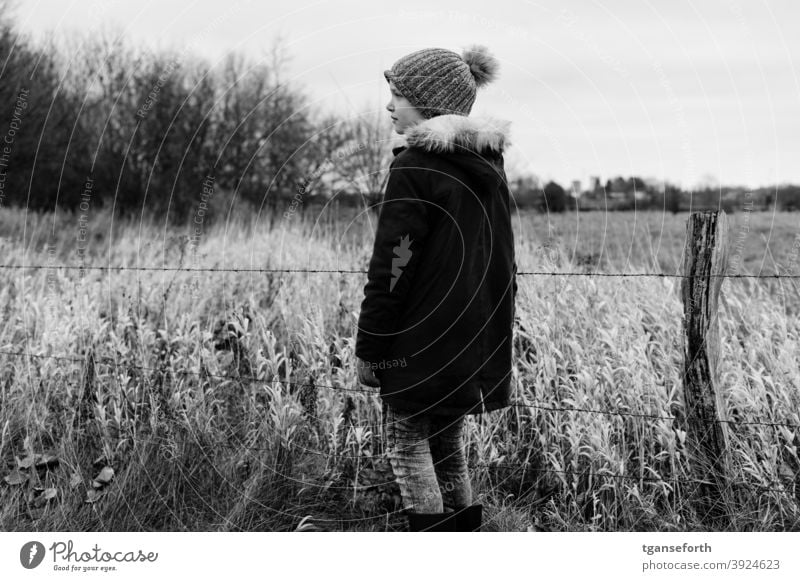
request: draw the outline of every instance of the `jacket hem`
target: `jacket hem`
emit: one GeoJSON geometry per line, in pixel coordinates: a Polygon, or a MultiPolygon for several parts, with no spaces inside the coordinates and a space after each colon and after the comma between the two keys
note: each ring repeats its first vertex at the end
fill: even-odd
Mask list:
{"type": "Polygon", "coordinates": [[[477,415],[501,409],[510,405],[510,399],[506,399],[499,401],[485,402],[487,401],[477,402],[470,406],[429,406],[421,405],[417,402],[382,394],[381,395],[382,400],[388,405],[404,412],[421,413],[432,415],[457,416],[468,415],[477,415]]]}

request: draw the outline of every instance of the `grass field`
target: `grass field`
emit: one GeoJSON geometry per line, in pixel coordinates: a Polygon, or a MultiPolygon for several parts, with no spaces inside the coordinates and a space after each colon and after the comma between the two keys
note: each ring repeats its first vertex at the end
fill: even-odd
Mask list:
{"type": "MultiPolygon", "coordinates": [[[[370,257],[374,216],[367,213],[349,217],[294,215],[268,227],[255,217],[212,226],[198,238],[151,223],[112,223],[105,214],[93,214],[84,233],[76,216],[40,216],[0,209],[0,247],[3,265],[40,264],[48,269],[0,269],[0,526],[4,530],[400,530],[399,495],[383,455],[380,398],[357,384],[353,361],[355,329],[365,278],[362,274],[160,271],[159,267],[364,270],[370,257]],[[76,270],[83,256],[88,266],[147,267],[155,270],[76,270]]],[[[519,276],[514,377],[516,407],[469,419],[469,449],[475,500],[485,504],[485,530],[702,530],[693,512],[687,482],[691,477],[680,423],[663,417],[681,415],[682,328],[678,278],[654,278],[519,276]]],[[[731,426],[731,528],[738,530],[800,530],[797,439],[800,422],[800,281],[739,278],[723,282],[721,379],[727,416],[741,423],[731,426]]],[[[679,273],[687,215],[648,213],[515,214],[517,259],[520,272],[679,273]]],[[[731,266],[738,274],[800,274],[800,227],[794,214],[739,213],[731,216],[731,266]]]]}

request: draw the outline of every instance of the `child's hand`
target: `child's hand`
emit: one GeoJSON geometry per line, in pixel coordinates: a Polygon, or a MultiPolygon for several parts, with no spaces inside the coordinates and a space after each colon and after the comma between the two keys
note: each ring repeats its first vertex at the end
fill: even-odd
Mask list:
{"type": "Polygon", "coordinates": [[[371,387],[380,387],[380,381],[378,380],[370,363],[356,357],[357,361],[358,381],[362,384],[371,387]]]}

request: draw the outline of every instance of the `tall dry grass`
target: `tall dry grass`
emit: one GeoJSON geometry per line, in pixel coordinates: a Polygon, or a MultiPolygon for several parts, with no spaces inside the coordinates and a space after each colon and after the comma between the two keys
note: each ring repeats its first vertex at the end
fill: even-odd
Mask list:
{"type": "MultiPolygon", "coordinates": [[[[383,454],[380,399],[357,384],[353,361],[354,338],[364,275],[110,270],[23,270],[0,268],[0,350],[25,356],[0,355],[0,450],[7,482],[0,483],[0,528],[15,530],[398,530],[399,497],[383,454]]],[[[682,417],[679,279],[520,276],[514,354],[515,407],[468,419],[468,444],[476,500],[485,503],[488,530],[688,530],[704,528],[692,510],[689,469],[680,422],[659,418],[682,417]]],[[[363,270],[371,253],[373,215],[314,218],[297,214],[272,226],[258,216],[241,216],[212,225],[194,243],[190,230],[177,232],[155,223],[113,223],[106,214],[93,215],[85,259],[90,266],[363,270]]],[[[737,279],[723,284],[721,380],[727,416],[736,421],[798,424],[798,294],[791,281],[766,282],[737,279]]],[[[519,271],[675,272],[679,267],[686,217],[618,214],[547,217],[522,213],[515,220],[519,271]]],[[[748,530],[798,529],[796,428],[741,423],[731,427],[731,529],[748,530]]],[[[3,209],[0,246],[4,264],[78,265],[75,216],[37,216],[3,209]]],[[[787,269],[788,250],[776,242],[793,228],[780,220],[761,254],[750,239],[738,251],[746,268],[757,272],[767,254],[787,269]]]]}

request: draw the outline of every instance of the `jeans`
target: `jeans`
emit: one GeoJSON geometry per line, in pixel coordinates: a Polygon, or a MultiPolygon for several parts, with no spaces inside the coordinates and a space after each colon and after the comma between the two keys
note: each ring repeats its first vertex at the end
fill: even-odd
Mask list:
{"type": "Polygon", "coordinates": [[[463,508],[471,505],[472,495],[470,479],[462,437],[465,424],[465,416],[438,416],[421,413],[409,413],[385,405],[385,416],[387,443],[387,454],[400,489],[404,509],[420,513],[442,513],[445,507],[453,509],[463,508]]]}

